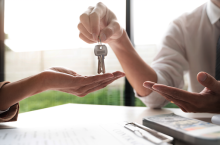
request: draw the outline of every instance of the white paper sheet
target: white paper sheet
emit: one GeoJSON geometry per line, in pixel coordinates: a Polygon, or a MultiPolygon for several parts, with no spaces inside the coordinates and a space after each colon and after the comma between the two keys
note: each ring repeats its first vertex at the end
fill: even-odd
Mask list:
{"type": "Polygon", "coordinates": [[[78,125],[80,124],[63,127],[55,127],[41,128],[37,127],[27,128],[5,129],[0,129],[0,145],[149,145],[153,144],[144,139],[136,135],[132,132],[124,128],[123,124],[115,123],[111,124],[100,124],[78,125]]]}

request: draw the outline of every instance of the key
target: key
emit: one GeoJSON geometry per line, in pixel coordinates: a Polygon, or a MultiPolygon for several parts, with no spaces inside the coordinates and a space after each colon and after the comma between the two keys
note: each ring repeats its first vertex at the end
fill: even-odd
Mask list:
{"type": "Polygon", "coordinates": [[[94,53],[97,57],[98,55],[98,74],[103,73],[105,73],[105,70],[104,57],[107,56],[108,50],[107,52],[107,47],[104,45],[96,45],[94,51],[94,53]]]}
{"type": "Polygon", "coordinates": [[[98,56],[98,74],[102,73],[101,72],[101,58],[102,57],[98,56]]]}

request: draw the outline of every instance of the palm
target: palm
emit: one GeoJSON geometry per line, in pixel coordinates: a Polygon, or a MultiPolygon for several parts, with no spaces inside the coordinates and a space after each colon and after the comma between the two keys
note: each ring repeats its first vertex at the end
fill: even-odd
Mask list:
{"type": "Polygon", "coordinates": [[[201,84],[206,87],[199,93],[193,93],[189,92],[176,88],[160,84],[152,83],[154,82],[144,82],[147,84],[144,86],[148,86],[147,88],[152,89],[154,91],[156,91],[168,100],[173,102],[178,106],[185,112],[203,112],[216,113],[220,113],[220,107],[219,109],[220,99],[220,82],[216,81],[212,76],[204,72],[200,72],[197,77],[200,84],[201,82],[201,84]],[[206,75],[206,79],[199,79],[205,76],[203,75],[206,75]],[[152,86],[152,87],[149,88],[149,86],[152,86]]]}

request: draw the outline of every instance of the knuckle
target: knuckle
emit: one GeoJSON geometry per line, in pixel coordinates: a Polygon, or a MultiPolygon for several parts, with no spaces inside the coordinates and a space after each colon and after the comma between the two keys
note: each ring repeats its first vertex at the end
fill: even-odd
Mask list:
{"type": "Polygon", "coordinates": [[[93,12],[89,15],[90,19],[93,19],[98,17],[98,13],[94,11],[95,12],[93,12]]]}
{"type": "Polygon", "coordinates": [[[79,38],[83,39],[81,38],[83,38],[83,34],[81,33],[79,33],[79,38]]]}
{"type": "Polygon", "coordinates": [[[77,26],[77,27],[79,31],[82,27],[82,23],[79,23],[77,26]]]}
{"type": "Polygon", "coordinates": [[[97,6],[103,6],[105,5],[101,2],[99,2],[98,1],[97,6]]]}
{"type": "Polygon", "coordinates": [[[110,34],[114,34],[112,33],[114,32],[112,28],[107,27],[106,29],[106,33],[110,34]]]}
{"type": "Polygon", "coordinates": [[[116,28],[120,28],[120,24],[116,21],[115,20],[114,25],[116,28]]]}
{"type": "Polygon", "coordinates": [[[80,21],[82,22],[89,17],[88,16],[86,13],[84,13],[80,15],[80,21]]]}
{"type": "Polygon", "coordinates": [[[90,9],[90,10],[95,8],[93,6],[89,6],[88,9],[90,9]]]}

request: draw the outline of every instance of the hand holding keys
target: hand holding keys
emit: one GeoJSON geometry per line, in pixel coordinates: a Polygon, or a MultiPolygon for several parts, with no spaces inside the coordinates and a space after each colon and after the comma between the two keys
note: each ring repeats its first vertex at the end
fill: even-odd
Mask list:
{"type": "Polygon", "coordinates": [[[100,40],[98,44],[99,45],[96,45],[94,49],[94,53],[97,57],[98,55],[98,74],[103,73],[104,75],[105,71],[105,68],[104,57],[107,56],[108,51],[106,46],[104,45],[102,45],[100,37],[99,36],[99,40],[100,40]]]}

